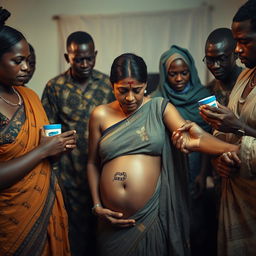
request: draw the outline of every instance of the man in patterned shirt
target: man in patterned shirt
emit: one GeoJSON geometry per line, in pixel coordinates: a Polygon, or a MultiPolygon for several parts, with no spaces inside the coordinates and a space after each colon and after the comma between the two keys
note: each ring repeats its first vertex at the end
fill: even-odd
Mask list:
{"type": "Polygon", "coordinates": [[[71,152],[60,158],[59,165],[60,174],[58,174],[65,197],[67,210],[69,215],[70,237],[71,250],[73,256],[89,255],[96,255],[95,234],[95,221],[91,209],[92,205],[90,193],[87,182],[86,171],[88,144],[88,122],[91,111],[98,105],[108,103],[114,100],[114,96],[112,92],[112,88],[109,81],[109,77],[102,73],[93,69],[94,68],[97,52],[92,38],[87,32],[78,31],[69,35],[66,42],[67,52],[64,56],[70,67],[65,73],[59,75],[48,82],[44,90],[42,98],[42,102],[51,123],[62,123],[62,131],[72,130],[76,130],[77,134],[77,148],[71,152]]]}

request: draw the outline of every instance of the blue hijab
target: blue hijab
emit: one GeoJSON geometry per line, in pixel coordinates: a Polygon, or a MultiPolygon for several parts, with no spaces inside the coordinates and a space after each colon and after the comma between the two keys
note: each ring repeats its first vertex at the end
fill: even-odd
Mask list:
{"type": "Polygon", "coordinates": [[[210,131],[210,127],[203,120],[199,114],[198,104],[198,100],[210,96],[210,92],[202,85],[195,65],[194,60],[189,51],[176,45],[172,45],[169,50],[163,53],[160,59],[159,69],[160,75],[160,81],[156,92],[151,95],[154,97],[161,96],[169,100],[178,110],[182,116],[186,120],[190,120],[197,123],[199,125],[205,130],[210,131]],[[182,93],[176,91],[172,89],[167,78],[168,76],[167,72],[170,65],[175,59],[182,59],[187,65],[189,69],[190,73],[190,79],[189,83],[186,87],[182,93]]]}

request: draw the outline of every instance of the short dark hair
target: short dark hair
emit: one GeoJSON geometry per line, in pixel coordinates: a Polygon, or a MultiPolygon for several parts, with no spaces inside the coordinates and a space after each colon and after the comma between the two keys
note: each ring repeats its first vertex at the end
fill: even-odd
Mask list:
{"type": "Polygon", "coordinates": [[[132,53],[125,53],[115,58],[111,67],[110,77],[110,81],[113,85],[119,81],[124,79],[128,77],[134,78],[135,79],[142,83],[146,83],[147,81],[147,67],[144,61],[141,57],[136,55],[132,53]]]}
{"type": "Polygon", "coordinates": [[[253,30],[256,31],[256,0],[249,0],[243,5],[239,8],[237,12],[233,18],[233,22],[239,22],[247,20],[250,20],[252,27],[253,30]]]}
{"type": "Polygon", "coordinates": [[[80,45],[81,44],[87,44],[91,43],[95,44],[94,43],[92,36],[86,32],[82,31],[78,31],[71,33],[68,37],[66,43],[66,48],[68,49],[69,47],[73,42],[80,45]]]}
{"type": "Polygon", "coordinates": [[[218,42],[226,41],[228,44],[228,48],[233,49],[235,49],[236,45],[236,42],[234,38],[233,37],[231,29],[227,28],[218,28],[214,30],[209,34],[209,35],[206,41],[206,47],[208,43],[215,44],[220,43],[218,42]]]}
{"type": "Polygon", "coordinates": [[[5,53],[9,51],[9,49],[23,39],[26,40],[23,34],[19,31],[9,26],[6,26],[5,23],[6,21],[10,16],[11,15],[7,10],[0,7],[0,57],[5,53]]]}

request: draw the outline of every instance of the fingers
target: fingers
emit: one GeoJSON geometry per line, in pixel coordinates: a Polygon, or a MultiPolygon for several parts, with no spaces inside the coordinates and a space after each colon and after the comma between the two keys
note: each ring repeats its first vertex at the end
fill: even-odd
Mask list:
{"type": "Polygon", "coordinates": [[[235,173],[239,170],[237,168],[241,162],[239,158],[235,152],[228,152],[224,153],[219,157],[217,162],[216,160],[214,166],[216,170],[221,177],[227,178],[229,177],[231,173],[235,173]]]}
{"type": "Polygon", "coordinates": [[[74,142],[75,143],[70,143],[68,142],[65,146],[66,149],[72,149],[76,148],[76,143],[74,142]]]}
{"type": "Polygon", "coordinates": [[[172,141],[176,148],[177,147],[179,150],[180,148],[180,146],[179,146],[181,142],[182,138],[182,136],[180,132],[174,131],[172,134],[172,141]]]}
{"type": "Polygon", "coordinates": [[[117,227],[121,227],[123,228],[127,227],[131,227],[135,225],[136,223],[137,222],[133,219],[127,219],[123,218],[123,213],[111,211],[111,210],[104,208],[100,208],[102,209],[97,209],[97,215],[104,219],[112,225],[117,227]]]}
{"type": "MultiPolygon", "coordinates": [[[[199,107],[200,111],[202,109],[210,110],[208,111],[219,113],[219,108],[214,106],[211,106],[206,104],[199,107]]],[[[217,102],[217,106],[219,104],[220,106],[220,103],[217,102]]]]}
{"type": "Polygon", "coordinates": [[[40,129],[40,135],[42,136],[46,136],[45,131],[42,126],[40,129]]]}
{"type": "Polygon", "coordinates": [[[172,141],[175,147],[179,149],[182,152],[187,154],[191,152],[186,148],[186,144],[185,139],[180,132],[178,132],[174,131],[172,135],[172,141]]]}
{"type": "Polygon", "coordinates": [[[230,159],[231,158],[235,163],[235,165],[240,166],[241,162],[241,161],[237,153],[235,152],[227,152],[227,153],[230,159]]]}
{"type": "MultiPolygon", "coordinates": [[[[68,131],[63,133],[59,135],[57,135],[61,138],[62,138],[64,146],[65,149],[72,149],[76,147],[76,131],[74,130],[70,130],[72,131],[68,131]]],[[[65,151],[67,150],[63,150],[65,151]]]]}
{"type": "Polygon", "coordinates": [[[181,127],[176,130],[179,131],[186,131],[190,130],[190,129],[193,125],[193,123],[191,122],[187,122],[186,120],[186,124],[185,122],[181,127]]]}
{"type": "Polygon", "coordinates": [[[229,108],[221,104],[217,101],[217,105],[219,109],[222,109],[225,110],[229,108]]]}
{"type": "MultiPolygon", "coordinates": [[[[201,114],[206,117],[206,118],[215,120],[220,118],[221,113],[216,112],[218,111],[214,111],[207,109],[202,109],[200,110],[200,114],[201,114]]],[[[216,109],[218,109],[217,107],[216,109]]]]}
{"type": "Polygon", "coordinates": [[[220,162],[218,162],[218,164],[216,166],[216,170],[221,177],[228,178],[230,176],[231,168],[226,165],[225,165],[220,162]]]}
{"type": "Polygon", "coordinates": [[[74,137],[76,134],[76,130],[72,130],[64,132],[57,136],[63,137],[64,138],[69,137],[73,135],[74,137]]]}
{"type": "Polygon", "coordinates": [[[220,158],[221,158],[221,161],[230,166],[234,166],[235,162],[234,162],[232,158],[231,160],[231,152],[225,152],[227,153],[223,153],[220,158]]]}
{"type": "Polygon", "coordinates": [[[227,164],[231,166],[239,166],[241,164],[241,160],[240,159],[236,153],[237,152],[225,152],[227,153],[223,153],[221,156],[221,160],[227,164]]]}
{"type": "Polygon", "coordinates": [[[108,219],[111,224],[112,225],[120,227],[130,227],[135,225],[135,220],[133,219],[122,219],[114,218],[110,216],[109,215],[108,219]]]}

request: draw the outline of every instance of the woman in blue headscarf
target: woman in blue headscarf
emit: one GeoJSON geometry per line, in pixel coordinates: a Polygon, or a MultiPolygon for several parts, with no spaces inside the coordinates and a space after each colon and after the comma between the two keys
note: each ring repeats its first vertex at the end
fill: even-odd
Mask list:
{"type": "MultiPolygon", "coordinates": [[[[169,100],[178,110],[184,119],[195,122],[205,130],[209,132],[211,129],[209,125],[205,122],[203,120],[199,114],[198,101],[203,98],[210,96],[209,91],[201,84],[196,67],[195,66],[194,60],[189,51],[176,45],[172,45],[169,50],[163,53],[160,59],[160,80],[158,88],[152,95],[154,97],[161,96],[169,100]]],[[[205,239],[208,237],[204,233],[206,223],[202,197],[200,197],[205,186],[207,163],[207,158],[202,159],[202,153],[197,152],[193,152],[188,155],[189,167],[188,173],[189,183],[189,187],[191,202],[191,244],[192,254],[197,255],[203,248],[206,243],[205,239]]]]}

